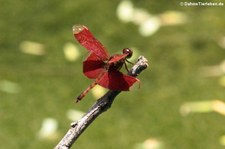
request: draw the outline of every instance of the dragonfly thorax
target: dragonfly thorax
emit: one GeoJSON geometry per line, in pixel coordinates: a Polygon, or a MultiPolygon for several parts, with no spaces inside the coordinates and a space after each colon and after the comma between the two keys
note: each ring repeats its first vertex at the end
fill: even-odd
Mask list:
{"type": "Polygon", "coordinates": [[[125,58],[123,58],[119,60],[117,60],[117,55],[120,55],[118,54],[117,54],[115,55],[114,55],[110,57],[108,62],[106,63],[105,68],[107,70],[120,70],[123,65],[125,62],[125,58]]]}

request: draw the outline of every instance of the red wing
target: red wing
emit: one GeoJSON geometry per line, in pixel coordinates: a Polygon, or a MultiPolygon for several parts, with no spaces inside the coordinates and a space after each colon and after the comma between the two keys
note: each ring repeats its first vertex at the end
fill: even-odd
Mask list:
{"type": "Polygon", "coordinates": [[[108,64],[115,63],[121,60],[126,58],[128,54],[116,54],[115,56],[114,54],[108,62],[108,64]]]}
{"type": "Polygon", "coordinates": [[[73,27],[73,32],[74,36],[82,46],[83,46],[88,50],[91,52],[95,53],[100,59],[104,61],[109,59],[109,55],[107,51],[104,47],[93,35],[88,29],[86,26],[82,25],[76,25],[74,26],[73,27]]]}
{"type": "Polygon", "coordinates": [[[104,71],[106,70],[104,69],[105,63],[101,60],[99,60],[97,56],[93,53],[91,53],[83,63],[83,71],[84,75],[91,79],[95,79],[95,78],[99,77],[100,74],[104,71]]]}
{"type": "Polygon", "coordinates": [[[113,71],[106,72],[99,78],[96,80],[99,85],[106,88],[113,90],[115,90],[128,91],[131,86],[136,82],[139,81],[138,79],[131,76],[125,75],[120,72],[116,70],[111,70],[113,71]]]}

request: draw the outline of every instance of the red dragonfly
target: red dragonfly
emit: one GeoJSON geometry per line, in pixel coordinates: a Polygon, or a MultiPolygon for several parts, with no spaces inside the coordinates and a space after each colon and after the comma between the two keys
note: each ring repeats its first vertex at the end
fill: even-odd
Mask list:
{"type": "Polygon", "coordinates": [[[90,79],[95,79],[95,81],[84,91],[77,97],[77,101],[75,102],[78,102],[97,84],[105,88],[107,88],[111,90],[128,91],[131,86],[136,82],[139,81],[137,78],[130,76],[124,74],[119,71],[122,67],[124,65],[127,70],[128,70],[125,62],[132,63],[126,59],[131,57],[133,53],[131,49],[127,48],[123,49],[122,54],[117,54],[110,56],[107,51],[105,47],[96,39],[86,26],[82,25],[76,25],[74,26],[73,27],[73,32],[74,36],[81,45],[87,49],[90,53],[89,55],[83,63],[83,71],[84,75],[90,79]]]}

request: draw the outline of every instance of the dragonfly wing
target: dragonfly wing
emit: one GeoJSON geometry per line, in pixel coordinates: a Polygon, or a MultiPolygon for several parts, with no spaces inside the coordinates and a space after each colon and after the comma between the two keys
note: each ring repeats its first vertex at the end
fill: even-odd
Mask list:
{"type": "Polygon", "coordinates": [[[95,81],[101,86],[112,90],[115,90],[128,91],[131,86],[136,82],[139,81],[138,79],[131,76],[130,76],[123,74],[120,72],[116,70],[111,70],[113,71],[106,72],[99,78],[95,81]]]}
{"type": "Polygon", "coordinates": [[[83,71],[84,75],[91,79],[95,79],[104,71],[106,70],[104,68],[105,64],[102,60],[99,60],[97,56],[93,53],[91,53],[83,63],[83,71]]]}
{"type": "Polygon", "coordinates": [[[82,46],[83,46],[88,50],[91,52],[95,53],[100,59],[104,61],[109,59],[109,55],[107,51],[103,45],[96,39],[86,26],[82,25],[77,25],[73,26],[73,32],[74,36],[82,46]]]}
{"type": "Polygon", "coordinates": [[[115,54],[117,55],[113,55],[108,62],[108,64],[115,63],[121,60],[126,58],[128,54],[115,54]]]}

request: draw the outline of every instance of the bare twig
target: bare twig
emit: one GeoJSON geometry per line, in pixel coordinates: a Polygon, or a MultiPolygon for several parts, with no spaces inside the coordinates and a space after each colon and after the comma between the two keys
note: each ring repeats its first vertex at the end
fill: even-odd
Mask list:
{"type": "MultiPolygon", "coordinates": [[[[86,128],[102,113],[109,109],[111,106],[115,98],[121,91],[115,91],[109,90],[104,96],[99,99],[81,119],[76,122],[71,123],[71,127],[59,143],[54,149],[69,149],[86,128]]],[[[128,75],[136,77],[142,71],[148,67],[147,59],[142,56],[141,55],[138,59],[137,63],[135,64],[129,72],[128,75]]]]}

